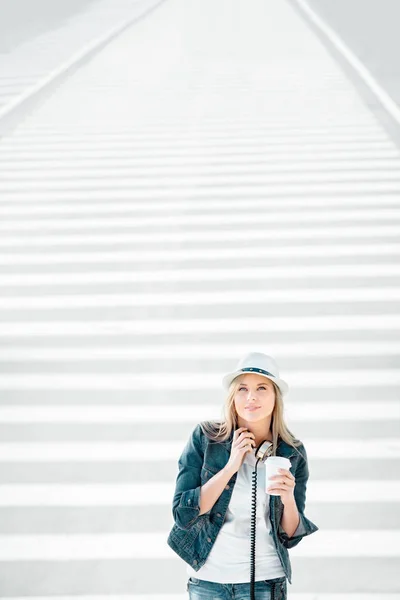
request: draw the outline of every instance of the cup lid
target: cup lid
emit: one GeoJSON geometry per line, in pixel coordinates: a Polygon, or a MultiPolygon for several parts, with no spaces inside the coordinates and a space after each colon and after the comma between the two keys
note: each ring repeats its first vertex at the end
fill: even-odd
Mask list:
{"type": "Polygon", "coordinates": [[[268,463],[270,460],[270,463],[285,464],[283,465],[291,464],[291,460],[286,457],[276,456],[269,456],[268,458],[267,456],[265,463],[268,463]]]}

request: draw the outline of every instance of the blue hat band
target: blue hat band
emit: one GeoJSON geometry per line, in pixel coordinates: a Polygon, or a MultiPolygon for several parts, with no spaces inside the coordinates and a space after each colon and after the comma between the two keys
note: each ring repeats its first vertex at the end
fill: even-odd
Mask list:
{"type": "Polygon", "coordinates": [[[248,368],[245,368],[239,369],[243,372],[257,372],[266,375],[274,377],[276,376],[264,369],[247,367],[248,368]]]}

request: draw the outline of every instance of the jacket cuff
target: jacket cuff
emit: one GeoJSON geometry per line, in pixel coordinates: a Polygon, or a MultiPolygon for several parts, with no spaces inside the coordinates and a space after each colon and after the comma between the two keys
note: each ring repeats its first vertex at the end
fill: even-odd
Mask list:
{"type": "Polygon", "coordinates": [[[197,518],[199,517],[200,507],[200,492],[201,486],[182,492],[177,511],[177,525],[182,529],[186,529],[192,526],[197,518]]]}
{"type": "Polygon", "coordinates": [[[319,529],[314,523],[307,518],[304,514],[299,512],[300,521],[298,526],[293,535],[289,537],[283,528],[280,522],[278,532],[279,539],[286,548],[291,548],[295,546],[306,536],[311,534],[319,529]]]}

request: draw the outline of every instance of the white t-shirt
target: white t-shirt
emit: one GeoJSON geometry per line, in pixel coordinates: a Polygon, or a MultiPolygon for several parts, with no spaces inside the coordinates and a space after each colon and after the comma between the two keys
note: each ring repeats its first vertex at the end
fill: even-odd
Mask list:
{"type": "MultiPolygon", "coordinates": [[[[197,572],[187,563],[187,574],[200,579],[220,583],[249,583],[251,578],[250,573],[252,493],[252,475],[256,461],[255,456],[255,450],[251,453],[247,453],[239,470],[223,525],[220,530],[204,565],[197,572]]],[[[270,533],[269,508],[269,494],[265,492],[265,464],[260,461],[257,468],[257,499],[256,522],[255,555],[255,581],[285,576],[285,574],[275,548],[274,542],[270,533]]]]}

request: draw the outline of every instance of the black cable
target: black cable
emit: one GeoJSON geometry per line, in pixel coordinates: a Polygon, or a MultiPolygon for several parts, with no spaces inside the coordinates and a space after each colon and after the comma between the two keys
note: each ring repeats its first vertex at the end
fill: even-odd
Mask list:
{"type": "Polygon", "coordinates": [[[250,600],[255,600],[255,552],[256,530],[256,519],[257,497],[257,471],[258,463],[262,459],[258,458],[255,464],[255,469],[252,474],[252,492],[251,527],[250,538],[251,542],[250,559],[251,557],[250,572],[251,577],[250,582],[250,600]]]}
{"type": "MultiPolygon", "coordinates": [[[[251,575],[250,582],[250,600],[255,600],[255,552],[256,530],[256,519],[257,497],[257,469],[259,461],[265,462],[266,458],[272,455],[273,451],[273,443],[268,440],[264,440],[256,450],[255,454],[256,458],[255,468],[252,474],[252,502],[251,525],[251,534],[250,532],[251,543],[250,556],[251,554],[250,575],[251,575]]],[[[275,594],[277,582],[273,581],[271,584],[271,600],[275,600],[275,594]]]]}

